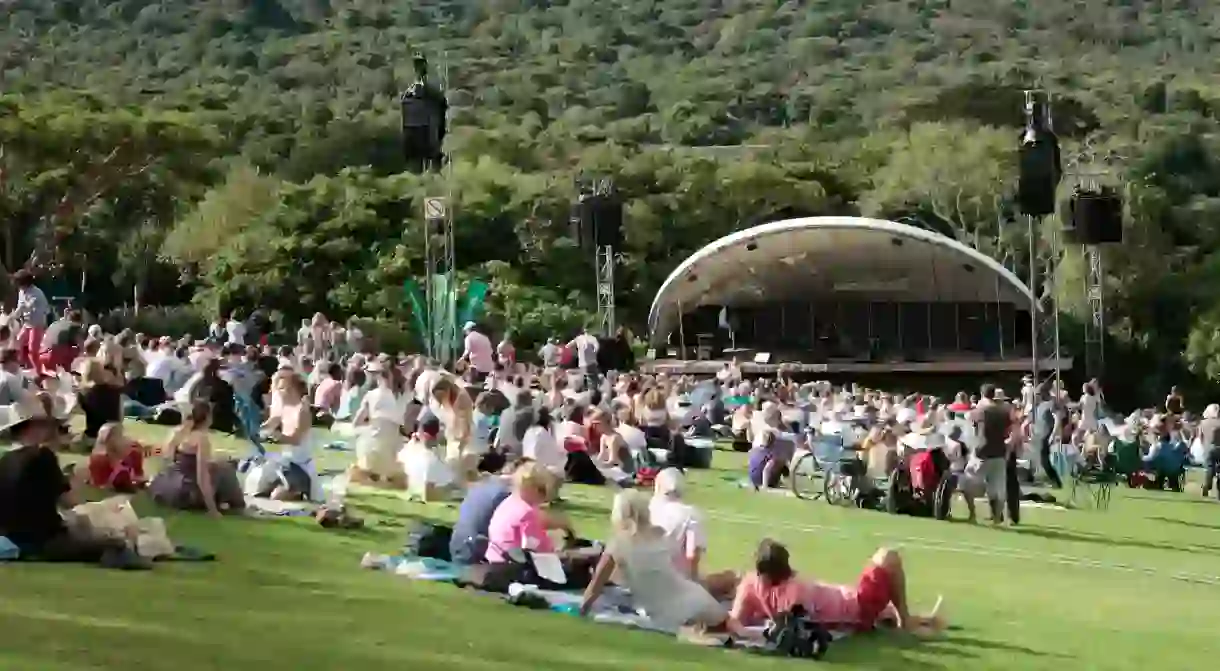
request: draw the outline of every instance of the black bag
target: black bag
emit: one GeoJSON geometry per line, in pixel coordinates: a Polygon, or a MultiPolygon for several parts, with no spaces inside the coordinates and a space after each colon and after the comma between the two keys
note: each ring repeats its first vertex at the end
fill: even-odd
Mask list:
{"type": "Polygon", "coordinates": [[[782,614],[765,630],[764,635],[770,652],[779,656],[818,660],[823,658],[832,640],[829,631],[810,618],[802,606],[797,605],[790,611],[782,614]]]}
{"type": "Polygon", "coordinates": [[[422,522],[416,522],[408,532],[404,548],[404,553],[409,556],[429,558],[445,561],[451,561],[450,544],[453,532],[453,527],[445,525],[422,522]]]}

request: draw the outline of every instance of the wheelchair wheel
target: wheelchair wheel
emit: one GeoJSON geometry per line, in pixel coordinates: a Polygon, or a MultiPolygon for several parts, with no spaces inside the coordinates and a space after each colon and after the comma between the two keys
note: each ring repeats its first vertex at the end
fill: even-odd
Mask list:
{"type": "Polygon", "coordinates": [[[912,494],[910,485],[909,474],[901,468],[892,473],[886,495],[886,511],[892,515],[903,514],[909,509],[909,500],[912,494]]]}
{"type": "Polygon", "coordinates": [[[816,461],[812,453],[807,452],[797,457],[792,466],[789,480],[791,490],[799,498],[805,500],[816,500],[824,495],[825,482],[831,477],[823,472],[822,476],[823,482],[820,486],[817,481],[819,476],[816,461]]]}
{"type": "Polygon", "coordinates": [[[946,473],[942,478],[936,489],[933,499],[933,510],[935,519],[943,521],[949,519],[951,514],[952,502],[952,498],[957,489],[957,475],[952,473],[946,473]]]}
{"type": "Polygon", "coordinates": [[[827,503],[834,505],[848,505],[853,504],[856,498],[856,487],[850,484],[850,479],[840,473],[826,472],[823,477],[823,495],[827,503]]]}

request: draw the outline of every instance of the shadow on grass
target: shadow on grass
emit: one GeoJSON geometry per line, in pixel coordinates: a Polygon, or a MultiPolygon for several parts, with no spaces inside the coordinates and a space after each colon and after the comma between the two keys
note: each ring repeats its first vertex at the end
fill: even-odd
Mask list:
{"type": "Polygon", "coordinates": [[[1014,644],[951,633],[937,638],[922,638],[891,632],[878,632],[854,637],[833,646],[828,654],[828,659],[846,663],[867,663],[870,668],[927,671],[962,668],[962,662],[982,658],[984,653],[1008,653],[1015,657],[1056,658],[1067,658],[1063,655],[1014,644]]]}
{"type": "Polygon", "coordinates": [[[1085,533],[1056,528],[1021,526],[1019,527],[999,527],[998,530],[1019,535],[1037,537],[1047,539],[1115,547],[1113,546],[1176,552],[1202,552],[1220,554],[1220,546],[1196,543],[1182,544],[1174,544],[1151,541],[1144,541],[1136,539],[1085,533]]]}
{"type": "Polygon", "coordinates": [[[1160,516],[1153,516],[1146,519],[1154,521],[1167,523],[1192,528],[1208,530],[1220,531],[1220,524],[1209,524],[1205,523],[1188,521],[1160,516]]]}

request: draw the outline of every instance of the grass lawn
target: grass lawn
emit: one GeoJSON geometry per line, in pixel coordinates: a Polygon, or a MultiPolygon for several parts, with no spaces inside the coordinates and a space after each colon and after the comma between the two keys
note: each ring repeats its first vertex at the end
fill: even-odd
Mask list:
{"type": "MultiPolygon", "coordinates": [[[[401,543],[404,525],[411,517],[453,518],[455,506],[408,504],[391,494],[365,491],[352,496],[353,507],[372,524],[360,532],[328,532],[303,519],[208,519],[202,516],[156,512],[167,518],[173,539],[218,553],[217,563],[159,565],[152,573],[119,573],[94,568],[19,564],[0,566],[0,670],[45,671],[151,668],[177,671],[447,668],[761,669],[787,667],[798,662],[692,647],[662,636],[589,623],[570,616],[512,608],[486,596],[360,569],[359,560],[366,550],[394,551],[401,543]]],[[[718,452],[714,469],[693,475],[690,498],[707,512],[711,542],[710,567],[746,569],[758,538],[769,535],[788,543],[798,569],[828,579],[852,581],[873,549],[882,544],[900,548],[905,555],[914,604],[929,605],[942,593],[954,628],[939,639],[920,641],[893,634],[858,636],[833,646],[826,661],[840,669],[1178,669],[1200,668],[1220,652],[1216,607],[1220,592],[1220,505],[1200,499],[1196,482],[1183,495],[1117,490],[1109,512],[1028,510],[1020,529],[1001,529],[890,516],[740,490],[728,479],[742,472],[742,455],[718,452]]],[[[605,535],[611,490],[570,487],[568,508],[585,536],[605,535]]],[[[164,430],[135,424],[130,430],[139,439],[156,441],[164,430]]],[[[329,452],[325,457],[333,467],[347,455],[329,452]]]]}

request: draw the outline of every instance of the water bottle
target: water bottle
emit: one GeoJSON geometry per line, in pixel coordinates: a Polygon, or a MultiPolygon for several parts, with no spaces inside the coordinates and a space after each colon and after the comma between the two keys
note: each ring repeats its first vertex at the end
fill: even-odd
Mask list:
{"type": "Polygon", "coordinates": [[[570,603],[559,603],[551,605],[551,610],[554,612],[567,615],[580,615],[580,606],[576,604],[570,603]]]}
{"type": "Polygon", "coordinates": [[[337,508],[343,508],[350,483],[350,478],[349,473],[345,472],[331,479],[328,487],[329,493],[327,499],[327,505],[337,508]]]}

